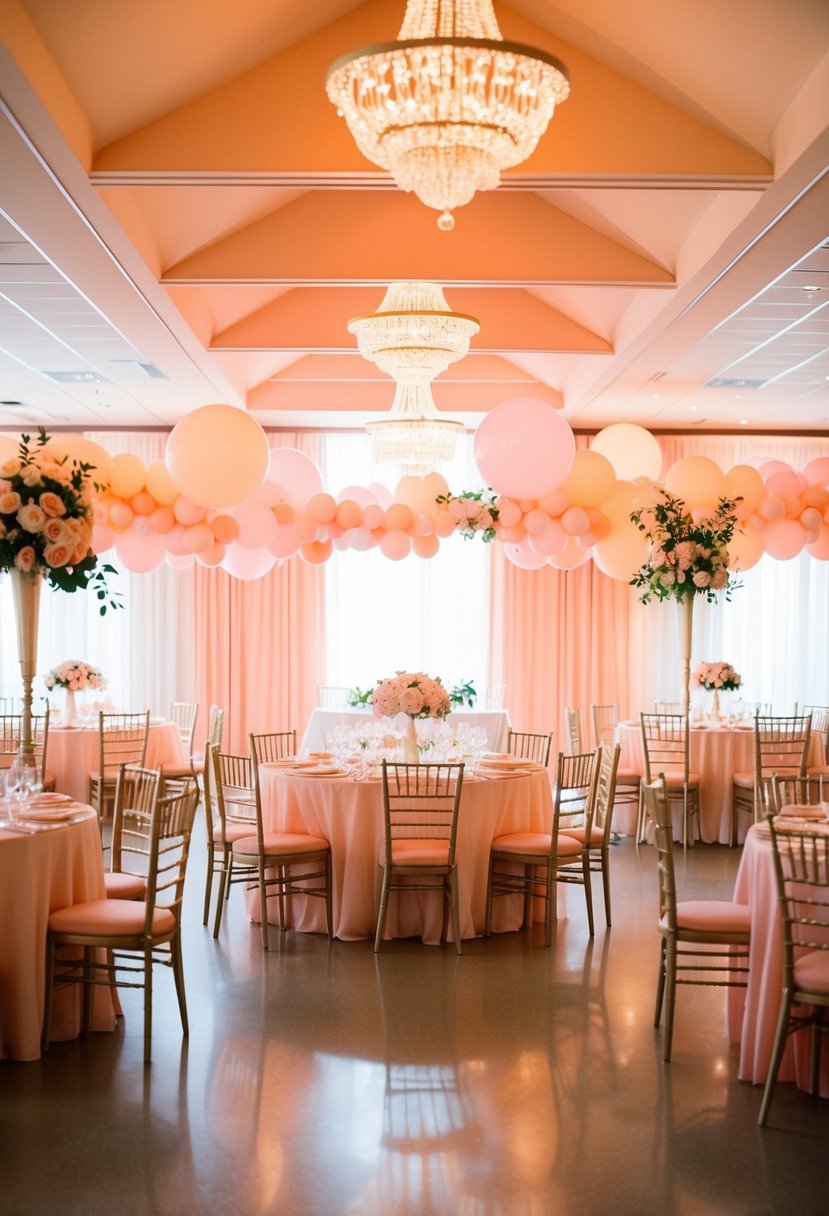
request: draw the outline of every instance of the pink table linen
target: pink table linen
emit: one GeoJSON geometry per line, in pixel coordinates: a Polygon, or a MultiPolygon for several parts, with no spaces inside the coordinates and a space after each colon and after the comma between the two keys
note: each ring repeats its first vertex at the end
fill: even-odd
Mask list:
{"type": "MultiPolygon", "coordinates": [[[[263,817],[266,830],[310,832],[328,839],[332,848],[333,934],[342,941],[374,937],[379,901],[384,824],[381,782],[377,779],[363,782],[341,777],[313,777],[260,767],[263,817]]],[[[459,872],[460,921],[462,937],[467,938],[483,933],[490,845],[495,836],[513,831],[549,831],[552,821],[552,796],[548,771],[540,769],[530,775],[488,779],[465,779],[459,817],[457,852],[459,872]]],[[[443,900],[435,893],[413,892],[391,898],[386,937],[421,936],[426,943],[439,942],[443,915],[443,900]]],[[[293,897],[292,925],[303,932],[325,932],[323,900],[293,897]]],[[[522,917],[522,898],[509,896],[495,900],[493,929],[497,932],[519,929],[522,917]]],[[[254,921],[260,918],[258,892],[246,894],[248,912],[254,921]]],[[[269,897],[269,919],[278,924],[278,901],[269,897]]],[[[560,915],[566,912],[564,888],[560,884],[557,898],[560,915]]]]}
{"type": "MultiPolygon", "coordinates": [[[[65,793],[77,800],[86,803],[89,797],[88,779],[90,772],[97,770],[99,761],[98,728],[65,729],[56,727],[49,730],[47,761],[47,770],[55,776],[57,791],[65,793]]],[[[181,766],[188,762],[177,726],[172,722],[150,723],[146,759],[147,767],[156,768],[162,765],[181,766]]]]}
{"type": "MultiPolygon", "coordinates": [[[[44,1002],[45,958],[47,923],[50,912],[76,902],[105,898],[104,871],[100,837],[95,812],[90,808],[85,820],[29,835],[3,829],[0,833],[0,1058],[28,1061],[40,1059],[44,1002]]],[[[77,1037],[81,1028],[81,1002],[80,987],[57,990],[55,997],[51,1039],[62,1040],[77,1037]]],[[[92,1024],[95,1030],[114,1030],[117,1002],[107,988],[96,989],[92,1024]]]]}
{"type": "MultiPolygon", "coordinates": [[[[750,975],[747,989],[728,989],[728,1030],[731,1041],[740,1043],[739,1078],[758,1084],[765,1083],[771,1056],[782,990],[782,934],[771,840],[766,824],[760,824],[749,827],[741,862],[735,882],[734,901],[749,906],[751,915],[750,975]]],[[[779,1081],[795,1081],[800,1089],[809,1090],[810,1031],[805,1030],[788,1037],[779,1073],[779,1081]]],[[[820,1091],[822,1097],[829,1097],[829,1054],[824,1049],[821,1060],[820,1091]]]]}
{"type": "MultiPolygon", "coordinates": [[[[754,729],[728,728],[723,727],[715,729],[692,727],[690,734],[690,769],[700,775],[700,807],[699,824],[700,838],[707,843],[729,843],[733,773],[740,771],[752,772],[754,768],[754,729]]],[[[644,774],[644,761],[640,723],[621,723],[616,731],[621,745],[620,765],[644,774]]],[[[636,823],[636,807],[619,806],[614,814],[614,830],[626,835],[634,835],[636,823]]],[[[811,737],[808,765],[821,764],[821,740],[816,734],[811,737]]],[[[748,816],[742,815],[738,824],[739,841],[743,841],[748,823],[748,816]]],[[[674,831],[681,835],[681,825],[677,817],[674,831]]]]}

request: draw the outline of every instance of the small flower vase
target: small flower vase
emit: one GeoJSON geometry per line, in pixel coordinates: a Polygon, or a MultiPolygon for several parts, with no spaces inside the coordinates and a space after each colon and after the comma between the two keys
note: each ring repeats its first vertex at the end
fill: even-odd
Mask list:
{"type": "Polygon", "coordinates": [[[77,713],[75,699],[75,693],[73,689],[67,687],[66,692],[63,714],[63,725],[68,727],[74,725],[77,713]]]}
{"type": "Polygon", "coordinates": [[[719,690],[715,688],[712,692],[712,696],[710,710],[710,718],[712,722],[718,723],[720,720],[720,709],[719,690]]]}
{"type": "Polygon", "coordinates": [[[417,741],[417,737],[414,718],[407,715],[405,728],[402,741],[403,759],[404,763],[417,763],[419,760],[419,754],[417,741]]]}

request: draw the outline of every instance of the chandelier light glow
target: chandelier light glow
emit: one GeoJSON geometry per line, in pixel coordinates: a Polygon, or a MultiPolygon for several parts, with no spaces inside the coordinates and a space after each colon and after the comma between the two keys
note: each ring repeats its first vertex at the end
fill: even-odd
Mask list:
{"type": "Polygon", "coordinates": [[[468,203],[477,191],[497,188],[502,170],[521,164],[530,156],[551,120],[556,105],[568,97],[570,88],[565,65],[546,52],[503,40],[490,0],[409,0],[397,41],[366,47],[340,57],[328,70],[326,92],[346,121],[358,148],[366,158],[391,173],[400,189],[415,193],[424,204],[440,212],[438,227],[448,232],[454,225],[453,210],[468,203]]]}
{"type": "Polygon", "coordinates": [[[355,335],[361,355],[394,379],[397,387],[389,418],[367,424],[374,460],[398,464],[404,473],[421,475],[434,469],[440,462],[452,459],[457,436],[464,431],[464,424],[439,417],[430,388],[433,378],[467,353],[470,339],[480,330],[476,318],[451,311],[439,285],[421,282],[403,282],[390,285],[379,308],[375,313],[354,318],[348,324],[348,331],[355,335]]]}

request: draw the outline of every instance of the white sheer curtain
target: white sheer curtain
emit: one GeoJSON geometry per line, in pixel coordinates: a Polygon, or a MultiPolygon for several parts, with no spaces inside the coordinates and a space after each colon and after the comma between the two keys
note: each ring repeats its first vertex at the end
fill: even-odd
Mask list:
{"type": "MultiPolygon", "coordinates": [[[[325,683],[333,685],[364,688],[399,669],[424,670],[451,685],[472,678],[480,696],[486,691],[488,658],[490,551],[479,538],[467,541],[457,535],[442,541],[438,555],[425,561],[411,555],[398,563],[389,560],[378,551],[337,553],[325,566],[325,683]]],[[[324,484],[335,496],[349,485],[367,485],[378,480],[393,491],[398,479],[387,467],[373,465],[368,443],[363,435],[333,434],[322,437],[321,458],[324,484]]],[[[471,438],[466,437],[451,467],[442,470],[453,492],[482,488],[472,457],[471,438]]]]}

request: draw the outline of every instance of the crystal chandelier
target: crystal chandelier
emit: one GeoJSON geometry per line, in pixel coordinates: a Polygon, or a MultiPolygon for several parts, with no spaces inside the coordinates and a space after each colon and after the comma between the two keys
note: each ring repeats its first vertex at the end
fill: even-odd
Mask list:
{"type": "Polygon", "coordinates": [[[423,475],[453,456],[456,438],[464,429],[463,424],[440,417],[434,403],[430,385],[435,376],[466,355],[471,337],[479,331],[476,318],[450,311],[440,286],[422,282],[400,282],[389,287],[376,313],[353,318],[348,324],[348,331],[355,335],[361,355],[394,379],[397,387],[389,418],[367,424],[374,460],[398,464],[405,474],[423,475]]]}
{"type": "Polygon", "coordinates": [[[415,193],[424,204],[440,212],[438,227],[447,232],[455,225],[452,210],[469,202],[477,191],[497,188],[502,170],[522,163],[531,155],[552,117],[556,104],[569,97],[569,84],[564,64],[545,52],[503,40],[490,0],[409,0],[397,41],[366,47],[342,56],[327,71],[327,94],[345,120],[359,149],[367,159],[390,172],[401,189],[415,193]]]}

